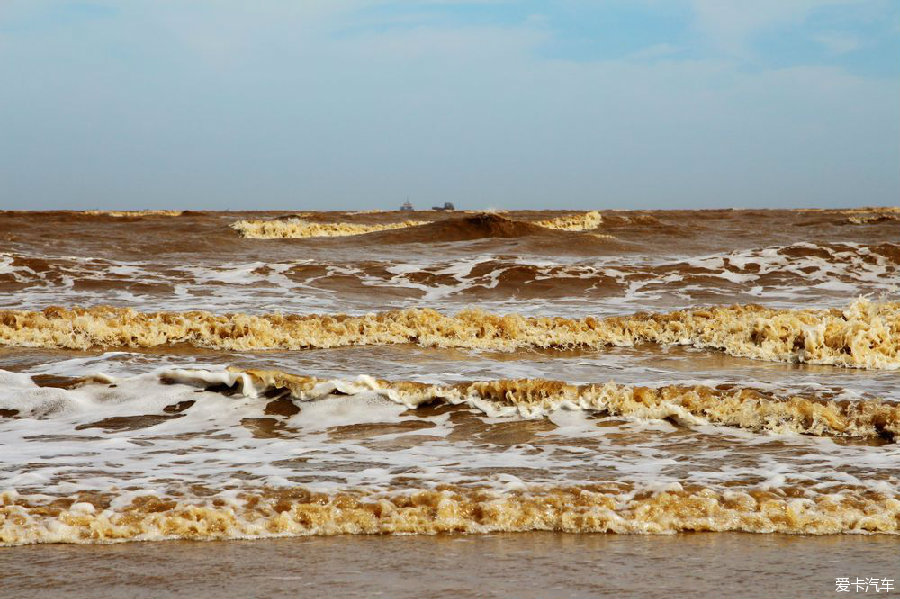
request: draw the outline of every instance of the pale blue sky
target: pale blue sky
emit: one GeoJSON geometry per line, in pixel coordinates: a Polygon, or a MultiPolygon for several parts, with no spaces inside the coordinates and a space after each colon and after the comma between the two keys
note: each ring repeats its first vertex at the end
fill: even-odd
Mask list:
{"type": "Polygon", "coordinates": [[[900,204],[900,2],[893,0],[672,0],[524,2],[427,0],[405,2],[180,0],[69,2],[54,0],[0,0],[0,208],[370,209],[396,207],[407,195],[421,208],[451,200],[463,208],[605,208],[845,206],[900,204]]]}

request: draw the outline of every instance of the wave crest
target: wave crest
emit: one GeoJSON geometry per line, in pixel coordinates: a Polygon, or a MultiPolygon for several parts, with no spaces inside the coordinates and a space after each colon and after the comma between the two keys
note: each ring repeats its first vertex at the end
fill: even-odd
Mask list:
{"type": "Polygon", "coordinates": [[[243,220],[237,221],[230,226],[246,238],[266,239],[279,238],[306,238],[355,236],[380,231],[399,229],[422,225],[428,222],[409,220],[397,223],[378,224],[340,223],[329,223],[313,222],[301,219],[287,219],[283,220],[243,220]]]}
{"type": "Polygon", "coordinates": [[[534,223],[542,227],[555,230],[576,231],[582,231],[596,229],[603,221],[601,214],[597,211],[590,211],[585,213],[537,221],[534,223]]]}
{"type": "Polygon", "coordinates": [[[618,384],[613,382],[578,385],[542,379],[501,380],[440,385],[405,381],[391,382],[362,375],[354,381],[325,379],[276,371],[229,369],[229,373],[198,370],[174,370],[160,375],[164,381],[204,385],[225,385],[251,397],[276,395],[280,391],[287,391],[292,398],[301,401],[322,399],[334,393],[353,396],[372,392],[413,409],[433,403],[471,406],[492,417],[515,416],[531,419],[545,417],[558,409],[576,409],[629,418],[667,420],[684,425],[710,424],[741,428],[758,432],[791,433],[819,436],[896,439],[900,433],[900,404],[881,400],[854,401],[795,396],[783,397],[749,388],[669,385],[656,388],[618,384]]]}
{"type": "Polygon", "coordinates": [[[595,229],[602,223],[602,217],[598,210],[531,222],[515,220],[493,213],[481,213],[433,221],[410,220],[394,223],[378,223],[368,224],[345,222],[315,222],[299,218],[264,220],[240,220],[229,225],[246,238],[268,239],[273,238],[305,238],[354,236],[378,232],[416,229],[402,236],[387,237],[386,242],[436,242],[457,241],[484,238],[508,238],[542,234],[548,230],[571,231],[583,231],[595,229]]]}
{"type": "Polygon", "coordinates": [[[198,347],[235,350],[329,348],[356,345],[379,345],[413,343],[425,346],[509,351],[530,348],[597,348],[651,343],[721,350],[733,356],[772,361],[810,363],[874,369],[900,369],[900,302],[873,302],[860,298],[843,310],[777,309],[751,305],[702,308],[665,313],[643,313],[622,317],[572,319],[492,314],[470,309],[451,317],[429,309],[406,309],[358,316],[342,315],[251,315],[242,313],[217,315],[201,311],[142,313],[129,309],[106,306],[68,309],[55,306],[42,311],[0,310],[0,345],[80,349],[103,347],[151,347],[185,342],[198,347]]]}
{"type": "Polygon", "coordinates": [[[852,210],[845,210],[841,212],[848,217],[846,223],[855,224],[874,224],[884,222],[900,220],[900,207],[873,207],[869,208],[863,208],[852,210]]]}
{"type": "Polygon", "coordinates": [[[353,491],[325,494],[298,488],[249,490],[225,497],[179,499],[142,495],[124,505],[106,496],[74,497],[39,503],[29,501],[12,492],[0,493],[0,545],[15,545],[39,543],[101,543],[150,540],[259,538],[302,535],[484,533],[540,531],[656,534],[689,531],[732,531],[800,534],[897,533],[900,520],[900,500],[893,494],[850,488],[830,493],[811,493],[799,488],[754,489],[737,487],[726,491],[675,484],[666,489],[645,491],[607,486],[543,488],[501,493],[484,490],[453,487],[398,493],[353,491]]]}

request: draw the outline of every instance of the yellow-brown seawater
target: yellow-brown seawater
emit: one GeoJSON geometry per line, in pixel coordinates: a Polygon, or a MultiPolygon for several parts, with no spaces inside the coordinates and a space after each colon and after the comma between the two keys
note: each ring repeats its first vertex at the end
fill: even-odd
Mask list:
{"type": "Polygon", "coordinates": [[[733,356],[783,362],[803,362],[860,368],[893,369],[900,367],[900,302],[873,303],[860,298],[842,310],[772,310],[757,305],[714,307],[668,313],[606,318],[523,317],[517,314],[499,315],[470,310],[450,316],[428,309],[409,309],[358,316],[345,315],[215,314],[200,311],[149,313],[107,306],[84,309],[48,308],[40,312],[13,310],[0,311],[0,343],[11,346],[81,349],[100,347],[146,347],[182,343],[203,347],[233,350],[332,348],[353,345],[377,345],[411,343],[427,346],[501,350],[532,348],[582,348],[599,349],[608,346],[631,346],[641,343],[690,346],[721,350],[733,356]]]}
{"type": "Polygon", "coordinates": [[[469,534],[528,532],[662,534],[697,531],[809,534],[896,534],[900,525],[900,409],[895,383],[900,362],[900,304],[896,297],[900,252],[895,208],[807,211],[510,212],[226,213],[174,211],[0,212],[0,446],[0,544],[104,543],[181,539],[214,540],[320,535],[469,534]]]}

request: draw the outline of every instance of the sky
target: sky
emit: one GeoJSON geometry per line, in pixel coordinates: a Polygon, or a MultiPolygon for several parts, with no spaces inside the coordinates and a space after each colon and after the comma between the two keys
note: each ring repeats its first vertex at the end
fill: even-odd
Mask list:
{"type": "Polygon", "coordinates": [[[0,0],[0,209],[118,209],[323,210],[394,209],[407,198],[419,209],[449,201],[464,209],[584,209],[766,207],[840,207],[900,204],[900,2],[893,0],[738,0],[482,1],[424,0],[391,3],[362,0],[120,0],[116,1],[0,0]]]}

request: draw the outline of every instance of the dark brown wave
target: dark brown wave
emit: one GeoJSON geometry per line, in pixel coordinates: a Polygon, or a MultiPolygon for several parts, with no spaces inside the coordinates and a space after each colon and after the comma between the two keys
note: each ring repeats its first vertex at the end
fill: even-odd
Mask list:
{"type": "MultiPolygon", "coordinates": [[[[412,219],[440,223],[475,218],[476,222],[456,222],[426,230],[448,239],[483,240],[472,251],[516,252],[543,255],[606,255],[624,253],[647,255],[702,255],[727,252],[742,248],[785,246],[801,242],[819,244],[840,241],[873,245],[896,242],[898,221],[877,219],[896,212],[879,209],[872,213],[843,210],[802,210],[600,211],[603,223],[593,232],[615,236],[615,243],[573,231],[544,232],[526,225],[574,215],[573,211],[508,211],[497,217],[527,224],[513,227],[496,221],[478,223],[479,216],[461,212],[301,212],[302,206],[297,211],[225,212],[182,212],[179,217],[123,212],[121,216],[111,216],[109,212],[92,213],[59,211],[51,212],[0,211],[0,250],[28,254],[56,253],[67,256],[89,256],[114,260],[142,260],[151,254],[156,258],[177,258],[189,253],[193,259],[277,261],[287,246],[297,246],[311,252],[332,253],[335,248],[369,251],[383,243],[396,248],[407,239],[419,239],[424,252],[432,240],[415,233],[406,238],[403,231],[371,234],[347,238],[284,240],[275,243],[241,238],[228,226],[238,220],[299,218],[323,224],[389,225],[412,219]],[[862,222],[859,226],[848,222],[851,216],[862,222]]],[[[459,253],[471,250],[462,244],[459,253]]]]}
{"type": "Polygon", "coordinates": [[[568,237],[567,233],[550,230],[539,225],[523,221],[513,220],[497,214],[484,213],[425,224],[417,227],[378,233],[379,241],[386,243],[433,243],[463,241],[490,238],[506,239],[531,236],[557,238],[564,236],[568,237]]]}

